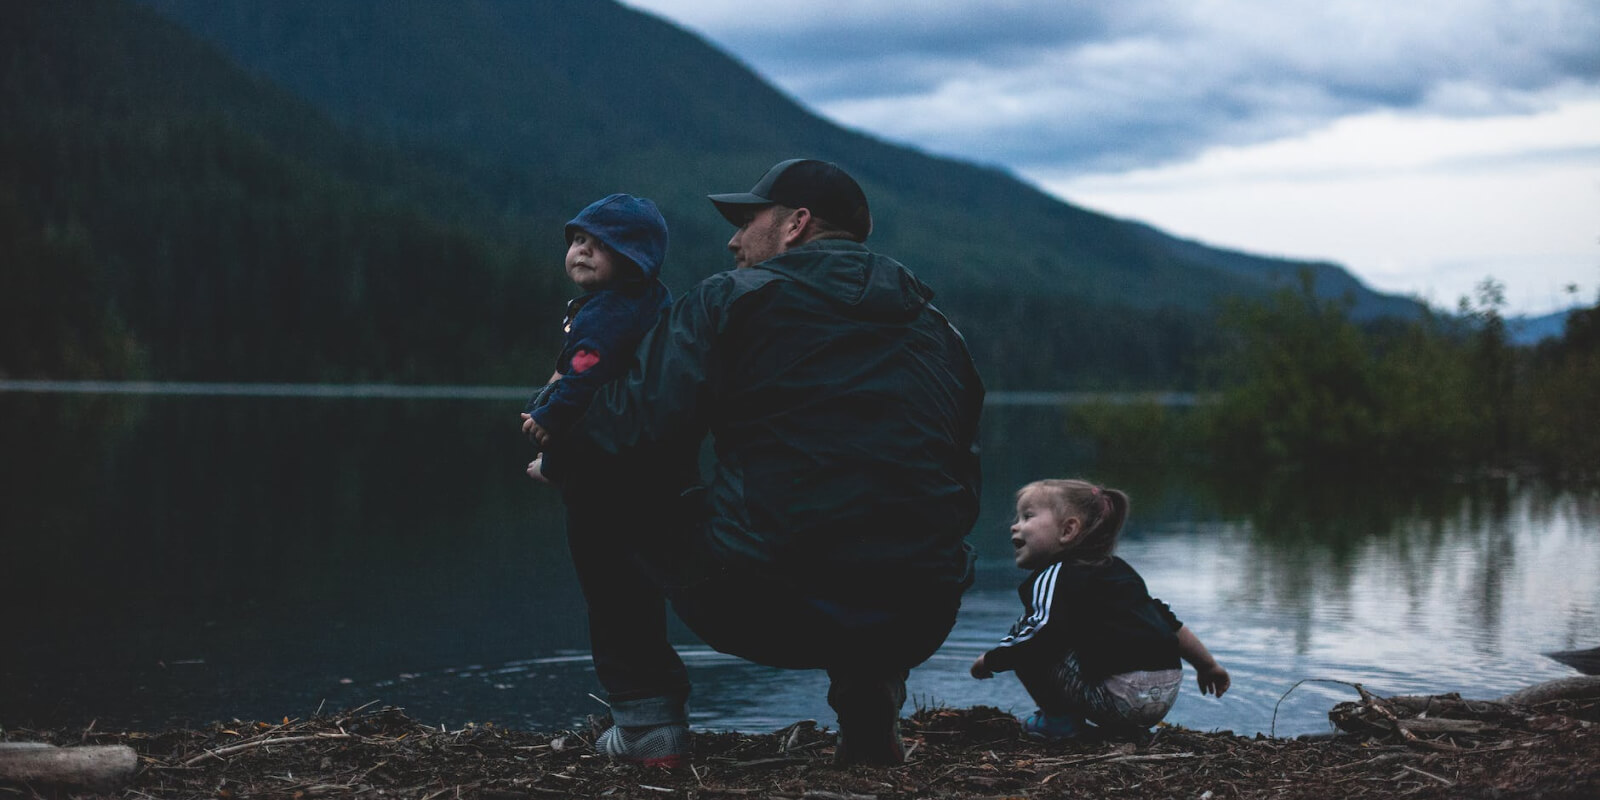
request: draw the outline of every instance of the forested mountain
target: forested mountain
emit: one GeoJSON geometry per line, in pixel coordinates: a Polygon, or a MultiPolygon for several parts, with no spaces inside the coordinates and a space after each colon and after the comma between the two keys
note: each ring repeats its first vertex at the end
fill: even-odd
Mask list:
{"type": "Polygon", "coordinates": [[[928,155],[838,127],[812,114],[697,37],[609,0],[21,0],[7,5],[0,31],[0,298],[0,376],[139,374],[168,379],[461,381],[524,383],[548,373],[562,303],[571,290],[560,272],[561,222],[590,200],[616,190],[652,196],[673,227],[665,280],[677,291],[730,263],[723,246],[731,232],[703,194],[745,188],[777,159],[803,154],[840,162],[864,183],[878,223],[871,244],[913,267],[968,336],[991,386],[1015,388],[1190,385],[1219,298],[1266,291],[1312,268],[1322,292],[1352,293],[1358,314],[1415,314],[1417,304],[1372,293],[1336,266],[1267,259],[1209,248],[1065,204],[1001,172],[928,155]]]}
{"type": "Polygon", "coordinates": [[[482,215],[486,200],[450,170],[430,168],[391,148],[347,135],[309,104],[241,70],[176,25],[120,0],[27,1],[8,5],[0,32],[0,202],[4,279],[0,313],[7,328],[0,371],[15,376],[145,375],[171,379],[331,380],[374,379],[461,381],[535,374],[528,351],[555,342],[555,332],[533,322],[539,298],[558,298],[566,283],[523,243],[460,221],[482,215]],[[522,339],[520,355],[505,343],[522,339]]]}

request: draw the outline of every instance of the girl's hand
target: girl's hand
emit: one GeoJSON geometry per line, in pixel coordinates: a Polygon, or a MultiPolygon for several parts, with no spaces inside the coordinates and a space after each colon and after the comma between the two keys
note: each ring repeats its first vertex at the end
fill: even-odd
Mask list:
{"type": "Polygon", "coordinates": [[[526,471],[528,476],[537,481],[547,484],[551,482],[542,474],[542,455],[541,455],[528,464],[526,471]]]}
{"type": "Polygon", "coordinates": [[[970,669],[971,676],[979,680],[992,678],[995,674],[987,667],[984,655],[980,655],[973,663],[970,669]]]}
{"type": "Polygon", "coordinates": [[[1202,694],[1210,694],[1219,698],[1231,687],[1231,679],[1226,669],[1214,662],[1206,669],[1197,669],[1197,683],[1202,694]]]}
{"type": "Polygon", "coordinates": [[[1210,694],[1220,698],[1231,686],[1231,680],[1227,671],[1220,665],[1194,633],[1185,624],[1177,632],[1179,655],[1196,669],[1198,686],[1203,695],[1210,694]]]}

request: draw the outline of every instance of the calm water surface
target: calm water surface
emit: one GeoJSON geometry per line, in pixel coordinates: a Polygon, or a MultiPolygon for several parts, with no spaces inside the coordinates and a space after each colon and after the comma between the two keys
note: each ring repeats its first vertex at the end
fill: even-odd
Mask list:
{"type": "MultiPolygon", "coordinates": [[[[415,719],[456,727],[472,720],[547,731],[570,727],[603,710],[588,659],[583,608],[566,559],[559,500],[523,477],[514,400],[102,396],[0,393],[0,569],[9,607],[0,634],[0,727],[145,728],[304,715],[374,702],[404,707],[415,719]]],[[[1169,720],[1196,729],[1291,735],[1328,730],[1327,709],[1355,693],[1336,681],[1357,682],[1380,694],[1450,692],[1491,698],[1535,682],[1576,674],[1540,653],[1600,645],[1600,495],[1508,480],[1425,488],[1368,482],[1250,484],[1147,466],[1110,466],[1074,437],[1063,413],[1052,408],[1000,406],[985,413],[985,511],[972,539],[980,554],[978,576],[947,645],[909,681],[917,705],[991,705],[1025,714],[1033,708],[1013,677],[972,681],[966,667],[1007,629],[1019,610],[1006,533],[1014,489],[1037,476],[1084,475],[1127,489],[1134,498],[1134,515],[1120,551],[1233,672],[1234,690],[1221,700],[1200,697],[1189,680],[1169,720]]],[[[833,725],[821,673],[772,671],[710,652],[680,627],[675,629],[696,686],[690,712],[697,728],[769,732],[803,718],[833,725]]]]}

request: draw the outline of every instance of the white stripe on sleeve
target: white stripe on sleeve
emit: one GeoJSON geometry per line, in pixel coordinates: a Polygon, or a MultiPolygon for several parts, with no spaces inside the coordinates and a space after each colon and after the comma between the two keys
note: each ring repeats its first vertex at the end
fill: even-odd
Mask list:
{"type": "Polygon", "coordinates": [[[1044,570],[1035,580],[1032,587],[1032,606],[1018,624],[1016,632],[1003,638],[1000,645],[1005,646],[1015,645],[1028,640],[1041,628],[1048,623],[1058,575],[1061,564],[1056,563],[1044,570]]]}

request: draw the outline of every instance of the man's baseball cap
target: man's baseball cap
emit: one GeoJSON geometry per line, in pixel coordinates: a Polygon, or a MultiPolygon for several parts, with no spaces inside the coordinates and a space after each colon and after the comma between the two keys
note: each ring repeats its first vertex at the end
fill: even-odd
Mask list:
{"type": "Polygon", "coordinates": [[[733,224],[742,225],[742,216],[750,207],[777,204],[792,208],[806,208],[814,215],[850,233],[860,240],[865,240],[872,230],[872,220],[865,194],[855,180],[841,168],[832,163],[813,159],[791,159],[775,164],[748,192],[707,195],[720,213],[733,224]]]}

